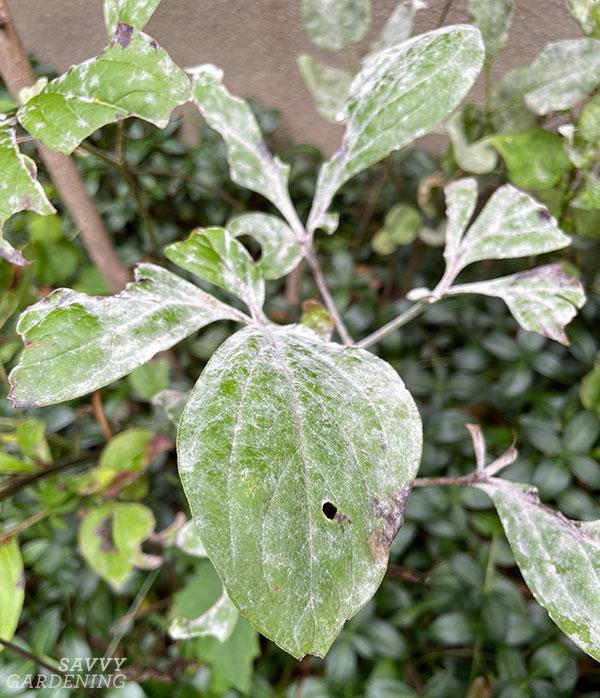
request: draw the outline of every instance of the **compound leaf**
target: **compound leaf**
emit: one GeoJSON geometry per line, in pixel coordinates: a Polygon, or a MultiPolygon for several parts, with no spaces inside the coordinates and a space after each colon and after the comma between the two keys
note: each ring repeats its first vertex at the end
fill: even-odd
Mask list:
{"type": "Polygon", "coordinates": [[[166,126],[175,107],[188,101],[190,97],[190,85],[188,77],[150,37],[126,24],[119,24],[112,42],[101,55],[71,68],[67,73],[52,81],[38,94],[29,99],[18,111],[18,119],[27,131],[53,150],[69,154],[88,136],[102,126],[134,115],[162,128],[166,126]]]}
{"type": "Polygon", "coordinates": [[[392,367],[365,351],[320,341],[312,332],[298,327],[246,328],[226,341],[214,354],[192,392],[181,419],[178,437],[178,454],[180,474],[199,535],[233,602],[257,629],[296,657],[309,653],[324,655],[347,618],[354,615],[374,593],[385,573],[390,545],[402,522],[408,494],[418,466],[421,449],[421,425],[416,406],[392,367]]]}
{"type": "Polygon", "coordinates": [[[484,51],[479,31],[472,26],[456,25],[428,33],[370,56],[364,61],[362,69],[353,80],[345,107],[347,125],[340,149],[323,165],[319,174],[316,193],[308,224],[310,232],[319,227],[336,191],[351,177],[417,138],[429,132],[450,114],[470,89],[483,64],[484,51]]]}
{"type": "Polygon", "coordinates": [[[574,317],[585,302],[585,295],[580,280],[566,274],[561,264],[552,264],[488,281],[453,286],[447,294],[474,293],[501,298],[506,303],[514,317],[525,330],[533,331],[565,345],[569,344],[564,328],[574,317]]]}
{"type": "Polygon", "coordinates": [[[287,275],[298,265],[303,255],[302,248],[292,229],[283,220],[276,216],[264,213],[252,212],[254,213],[240,214],[230,219],[227,224],[227,229],[233,237],[249,236],[253,238],[261,245],[261,255],[256,265],[265,279],[277,279],[287,275]]]}
{"type": "MultiPolygon", "coordinates": [[[[25,582],[23,561],[17,539],[13,535],[8,541],[0,545],[0,639],[10,641],[16,630],[23,605],[25,582]]],[[[3,647],[0,643],[0,652],[3,647]]]]}
{"type": "Polygon", "coordinates": [[[170,272],[151,264],[138,265],[135,279],[121,294],[110,297],[95,297],[65,289],[59,289],[43,300],[30,307],[22,314],[17,327],[25,345],[20,361],[10,374],[11,388],[10,397],[16,406],[23,407],[47,405],[79,397],[121,378],[159,352],[167,349],[205,325],[220,319],[244,320],[244,315],[170,272]]]}
{"type": "Polygon", "coordinates": [[[120,23],[126,24],[134,27],[135,29],[142,30],[148,22],[159,4],[161,0],[104,0],[104,15],[107,32],[109,39],[113,37],[120,23]]]}
{"type": "Polygon", "coordinates": [[[290,168],[277,157],[273,157],[265,143],[255,116],[246,101],[232,95],[222,83],[223,72],[212,65],[201,65],[191,71],[192,79],[192,97],[208,124],[222,136],[227,147],[227,156],[232,180],[241,186],[261,194],[275,205],[280,211],[289,213],[291,207],[287,186],[290,168]]]}
{"type": "Polygon", "coordinates": [[[13,248],[2,236],[2,226],[11,216],[20,211],[31,210],[43,215],[55,214],[55,210],[48,200],[43,189],[36,178],[36,167],[34,162],[29,158],[21,153],[18,147],[13,122],[0,118],[0,169],[2,176],[0,183],[0,257],[16,265],[23,266],[27,263],[19,251],[13,248]]]}
{"type": "Polygon", "coordinates": [[[317,47],[332,51],[338,51],[360,41],[366,33],[371,23],[371,0],[303,0],[301,11],[304,27],[309,38],[317,47]]]}
{"type": "Polygon", "coordinates": [[[600,521],[580,522],[568,519],[563,515],[541,504],[536,492],[503,480],[494,479],[480,486],[493,500],[519,567],[527,584],[536,599],[548,612],[551,618],[570,639],[588,654],[600,662],[600,521]]]}
{"type": "Polygon", "coordinates": [[[265,285],[259,269],[244,246],[224,228],[194,229],[186,240],[174,243],[165,249],[165,255],[177,265],[198,277],[225,289],[245,302],[247,306],[255,312],[260,312],[265,300],[265,285]]]}

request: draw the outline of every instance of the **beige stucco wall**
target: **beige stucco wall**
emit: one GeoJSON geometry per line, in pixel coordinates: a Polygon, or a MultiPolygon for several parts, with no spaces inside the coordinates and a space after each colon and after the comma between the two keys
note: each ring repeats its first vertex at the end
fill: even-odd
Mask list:
{"type": "MultiPolygon", "coordinates": [[[[243,96],[252,96],[282,112],[284,133],[297,141],[311,142],[327,150],[334,148],[339,140],[341,129],[325,122],[316,114],[296,67],[296,56],[304,52],[312,52],[328,59],[327,53],[313,49],[305,37],[299,15],[300,0],[163,0],[147,29],[171,54],[176,62],[185,67],[207,62],[213,63],[224,69],[226,83],[233,92],[243,96]]],[[[105,43],[102,16],[102,0],[9,0],[9,4],[27,48],[50,66],[62,70],[99,52],[105,43]]],[[[516,10],[510,40],[495,67],[496,74],[530,61],[548,41],[582,35],[565,10],[566,0],[515,0],[516,10]]],[[[428,10],[419,13],[416,32],[420,33],[436,26],[447,0],[427,0],[428,10]]],[[[397,0],[372,0],[374,9],[373,34],[379,31],[397,0]]],[[[454,0],[445,20],[445,24],[467,21],[466,0],[454,0]]],[[[369,37],[358,48],[369,46],[369,37]]],[[[475,92],[480,94],[482,87],[478,85],[475,92]]]]}

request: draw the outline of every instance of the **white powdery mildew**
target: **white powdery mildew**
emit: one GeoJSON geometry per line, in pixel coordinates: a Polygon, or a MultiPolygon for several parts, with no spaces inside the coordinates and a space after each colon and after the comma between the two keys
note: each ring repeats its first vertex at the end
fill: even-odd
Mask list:
{"type": "Polygon", "coordinates": [[[215,353],[192,392],[180,422],[178,448],[180,474],[200,536],[235,605],[264,634],[296,657],[309,653],[324,655],[346,619],[355,614],[374,593],[385,571],[389,546],[402,521],[407,497],[421,454],[421,424],[414,402],[391,367],[367,352],[319,341],[312,333],[294,328],[248,328],[234,335],[215,353]],[[328,501],[335,509],[335,518],[328,518],[322,507],[328,501]]]}
{"type": "Polygon", "coordinates": [[[305,29],[310,40],[318,47],[332,51],[338,51],[359,41],[364,37],[370,25],[371,19],[371,7],[370,0],[302,0],[302,17],[305,29]]]}
{"type": "Polygon", "coordinates": [[[468,8],[482,34],[486,50],[486,63],[490,66],[506,42],[513,14],[514,0],[468,0],[468,8]]]}
{"type": "Polygon", "coordinates": [[[444,256],[447,266],[452,267],[459,253],[461,240],[475,211],[478,195],[477,181],[473,178],[464,178],[447,185],[445,189],[447,223],[444,256]]]}
{"type": "Polygon", "coordinates": [[[471,143],[468,142],[464,129],[464,115],[460,109],[448,119],[445,125],[448,136],[452,144],[454,156],[458,165],[467,172],[475,174],[483,174],[491,172],[496,166],[498,159],[498,154],[494,147],[490,144],[487,137],[471,143]]]}
{"type": "Polygon", "coordinates": [[[104,0],[104,14],[106,27],[109,38],[113,36],[119,23],[124,23],[132,26],[139,30],[143,29],[160,3],[160,0],[104,0]]]}
{"type": "Polygon", "coordinates": [[[109,297],[94,297],[61,288],[28,309],[22,314],[17,327],[25,345],[20,361],[10,374],[11,390],[9,396],[17,406],[47,405],[79,397],[121,378],[159,352],[167,349],[205,325],[220,319],[244,320],[245,316],[186,281],[159,267],[143,263],[136,270],[136,279],[120,295],[109,297]]]}
{"type": "Polygon", "coordinates": [[[298,265],[303,255],[302,249],[292,229],[281,219],[276,216],[257,212],[237,215],[229,220],[227,224],[227,231],[235,237],[248,236],[254,238],[261,246],[261,255],[256,265],[265,279],[277,279],[287,275],[298,265]]]}
{"type": "Polygon", "coordinates": [[[22,265],[26,263],[20,252],[14,249],[2,236],[2,226],[11,216],[20,211],[27,210],[35,211],[41,215],[47,215],[55,213],[55,209],[48,200],[42,187],[36,179],[36,167],[34,161],[20,153],[16,139],[14,123],[7,119],[0,118],[0,170],[2,177],[0,184],[0,256],[15,264],[22,265]]]}
{"type": "Polygon", "coordinates": [[[309,55],[301,55],[298,59],[298,66],[306,85],[312,96],[318,113],[324,118],[334,123],[341,123],[344,118],[342,108],[345,102],[352,79],[352,75],[348,71],[328,65],[309,55]]]}
{"type": "Polygon", "coordinates": [[[570,520],[561,514],[541,504],[535,492],[528,492],[509,482],[495,479],[486,484],[480,486],[494,501],[519,567],[526,582],[537,600],[547,611],[556,624],[578,645],[591,656],[600,661],[600,521],[582,523],[570,520]]]}
{"type": "Polygon", "coordinates": [[[372,46],[372,51],[378,51],[403,42],[409,38],[412,32],[416,13],[421,10],[426,9],[426,3],[421,0],[400,0],[385,24],[378,39],[372,46]]]}
{"type": "Polygon", "coordinates": [[[24,104],[18,111],[18,119],[27,130],[53,150],[69,154],[91,133],[104,125],[129,116],[137,116],[159,127],[166,126],[175,107],[190,99],[190,83],[185,73],[175,65],[166,52],[148,36],[128,25],[119,25],[119,30],[110,46],[99,56],[72,67],[62,76],[50,82],[44,90],[24,104]]]}
{"type": "Polygon", "coordinates": [[[483,63],[484,51],[479,31],[472,26],[458,25],[428,33],[370,56],[364,62],[363,67],[352,83],[345,109],[348,124],[339,151],[321,167],[308,227],[313,230],[320,225],[335,193],[349,178],[417,138],[429,132],[448,116],[468,92],[480,71],[483,63]]]}
{"type": "Polygon", "coordinates": [[[578,308],[582,307],[586,300],[583,288],[579,280],[566,274],[561,264],[552,264],[515,274],[484,282],[460,285],[451,288],[447,295],[474,293],[501,298],[506,303],[514,317],[524,329],[537,332],[565,345],[569,343],[563,328],[575,317],[578,308]]]}
{"type": "Polygon", "coordinates": [[[234,630],[238,619],[239,613],[224,590],[221,597],[206,611],[198,617],[194,619],[178,618],[174,619],[169,628],[169,634],[174,639],[179,640],[205,636],[213,636],[221,642],[225,642],[230,637],[234,630]]]}

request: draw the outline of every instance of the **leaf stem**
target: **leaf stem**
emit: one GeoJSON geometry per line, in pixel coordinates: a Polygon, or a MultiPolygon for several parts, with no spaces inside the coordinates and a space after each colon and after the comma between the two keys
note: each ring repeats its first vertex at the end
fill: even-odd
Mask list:
{"type": "Polygon", "coordinates": [[[344,344],[348,346],[354,343],[344,323],[328,288],[323,272],[316,255],[312,247],[305,247],[305,258],[311,268],[316,283],[323,300],[327,308],[334,320],[338,333],[344,344]]]}
{"type": "Polygon", "coordinates": [[[355,344],[360,348],[366,348],[372,345],[390,333],[406,324],[413,319],[421,314],[432,304],[429,298],[416,302],[404,312],[365,338],[355,344]]]}
{"type": "Polygon", "coordinates": [[[37,665],[43,667],[52,673],[65,677],[67,676],[67,673],[62,671],[59,667],[48,662],[32,653],[9,641],[0,638],[0,644],[10,651],[32,661],[37,665]]]}

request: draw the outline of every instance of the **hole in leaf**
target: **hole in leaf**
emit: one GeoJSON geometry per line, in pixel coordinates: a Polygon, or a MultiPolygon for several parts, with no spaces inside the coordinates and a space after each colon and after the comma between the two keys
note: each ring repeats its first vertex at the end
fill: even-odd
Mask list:
{"type": "Polygon", "coordinates": [[[322,508],[324,514],[328,519],[332,520],[335,518],[337,511],[337,507],[327,500],[323,505],[322,508]]]}

